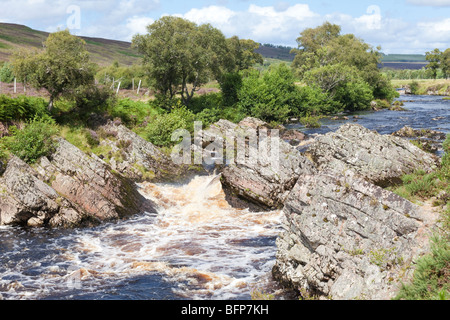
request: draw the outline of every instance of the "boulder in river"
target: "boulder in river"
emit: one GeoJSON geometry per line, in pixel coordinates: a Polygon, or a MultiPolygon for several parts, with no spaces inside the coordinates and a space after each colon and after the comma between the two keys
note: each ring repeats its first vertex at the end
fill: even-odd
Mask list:
{"type": "Polygon", "coordinates": [[[308,149],[307,154],[321,171],[332,172],[339,174],[344,174],[348,171],[377,185],[384,187],[401,181],[401,177],[405,174],[411,173],[418,169],[429,172],[436,168],[438,159],[434,156],[420,149],[408,141],[399,137],[387,135],[382,135],[357,124],[344,124],[337,131],[318,136],[308,149]]]}
{"type": "Polygon", "coordinates": [[[249,133],[257,136],[258,143],[253,144],[247,141],[246,148],[247,155],[252,154],[257,155],[255,161],[236,161],[226,166],[222,172],[222,181],[225,187],[230,188],[234,194],[268,208],[273,208],[282,207],[285,200],[300,174],[315,172],[314,165],[296,149],[279,137],[279,130],[275,133],[265,129],[269,127],[265,122],[257,122],[247,118],[234,128],[236,135],[249,133]],[[260,147],[265,145],[266,149],[260,147]]]}

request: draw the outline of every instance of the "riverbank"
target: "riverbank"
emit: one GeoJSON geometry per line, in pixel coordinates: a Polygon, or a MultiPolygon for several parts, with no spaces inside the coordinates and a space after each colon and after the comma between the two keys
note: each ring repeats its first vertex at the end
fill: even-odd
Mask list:
{"type": "Polygon", "coordinates": [[[410,79],[408,80],[391,80],[391,83],[394,88],[404,88],[406,94],[421,95],[435,95],[446,96],[450,95],[450,80],[446,79],[435,79],[437,80],[429,79],[410,79]]]}

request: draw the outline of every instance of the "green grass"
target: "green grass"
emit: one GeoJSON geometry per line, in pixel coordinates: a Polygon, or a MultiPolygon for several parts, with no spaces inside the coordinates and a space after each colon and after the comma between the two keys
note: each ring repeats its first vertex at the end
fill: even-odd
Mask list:
{"type": "MultiPolygon", "coordinates": [[[[432,239],[431,248],[431,252],[418,260],[412,282],[408,284],[403,284],[401,289],[395,298],[398,300],[450,300],[450,238],[446,235],[435,235],[432,239]]],[[[447,215],[449,214],[447,209],[447,215]]]]}
{"type": "Polygon", "coordinates": [[[103,44],[89,39],[84,39],[87,44],[90,44],[99,46],[103,46],[103,44]]]}
{"type": "Polygon", "coordinates": [[[13,47],[5,43],[1,42],[0,43],[0,48],[5,49],[9,49],[13,47]]]}
{"type": "Polygon", "coordinates": [[[417,171],[413,174],[405,175],[402,180],[403,184],[394,188],[393,191],[399,195],[413,201],[426,201],[433,200],[433,205],[437,207],[441,207],[440,228],[435,233],[431,239],[431,249],[429,253],[423,256],[417,261],[413,278],[410,283],[403,284],[395,299],[410,300],[446,300],[450,299],[450,134],[447,138],[443,145],[445,153],[442,162],[441,167],[432,173],[426,173],[423,171],[417,171]]]}

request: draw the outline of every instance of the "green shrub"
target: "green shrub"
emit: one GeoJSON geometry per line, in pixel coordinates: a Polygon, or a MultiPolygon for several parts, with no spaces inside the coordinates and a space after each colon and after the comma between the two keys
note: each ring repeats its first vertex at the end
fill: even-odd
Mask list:
{"type": "Polygon", "coordinates": [[[27,120],[32,119],[35,117],[42,117],[48,115],[47,108],[48,103],[42,98],[30,97],[22,95],[16,98],[12,98],[5,95],[0,95],[0,121],[4,121],[4,122],[16,120],[27,120]]]}
{"type": "Polygon", "coordinates": [[[329,95],[321,90],[322,89],[315,85],[305,86],[299,88],[297,94],[296,103],[291,104],[292,116],[297,117],[301,117],[305,116],[309,114],[316,115],[334,113],[341,111],[344,111],[334,101],[330,99],[329,95]]]}
{"type": "Polygon", "coordinates": [[[292,71],[283,63],[265,72],[261,77],[257,71],[250,72],[248,76],[243,79],[242,86],[238,93],[238,97],[239,101],[237,105],[239,112],[246,115],[255,117],[268,122],[276,122],[281,123],[287,120],[291,111],[290,105],[295,104],[298,89],[295,84],[292,71]]]}
{"type": "Polygon", "coordinates": [[[310,128],[319,128],[321,127],[320,120],[321,117],[319,116],[315,116],[307,115],[301,118],[300,119],[300,123],[304,125],[305,127],[310,128]]]}
{"type": "Polygon", "coordinates": [[[0,69],[0,81],[3,82],[9,83],[13,82],[14,78],[13,70],[11,64],[7,62],[3,64],[3,65],[0,69]]]}
{"type": "Polygon", "coordinates": [[[409,284],[403,284],[400,291],[394,299],[415,300],[446,300],[450,299],[450,243],[448,237],[442,236],[435,236],[432,240],[430,253],[422,257],[418,260],[414,274],[413,281],[409,284]]]}
{"type": "Polygon", "coordinates": [[[221,110],[217,108],[214,108],[210,109],[205,109],[201,112],[195,114],[195,120],[197,121],[201,121],[203,126],[203,128],[205,128],[214,123],[218,121],[222,118],[222,110],[221,110]]]}
{"type": "Polygon", "coordinates": [[[242,86],[242,74],[235,72],[237,73],[228,73],[224,74],[220,82],[220,86],[223,97],[223,104],[226,106],[231,106],[235,105],[238,101],[238,93],[242,86]]]}
{"type": "Polygon", "coordinates": [[[173,108],[170,113],[161,114],[156,116],[148,125],[146,131],[146,135],[148,140],[154,144],[158,146],[171,146],[177,142],[171,140],[172,134],[175,130],[180,129],[185,129],[189,131],[189,132],[193,132],[193,124],[195,117],[193,113],[184,106],[183,107],[180,103],[173,108]]]}
{"type": "Polygon", "coordinates": [[[411,94],[415,94],[414,95],[418,94],[419,88],[420,88],[420,84],[416,81],[411,81],[413,82],[409,83],[410,91],[411,89],[411,94]]]}
{"type": "Polygon", "coordinates": [[[200,95],[198,96],[194,96],[191,100],[188,107],[193,113],[197,113],[201,112],[206,109],[215,109],[222,108],[223,104],[222,97],[222,93],[210,93],[208,94],[200,95]]]}
{"type": "Polygon", "coordinates": [[[347,109],[351,111],[360,110],[365,110],[370,108],[370,103],[374,98],[373,93],[371,88],[365,81],[358,79],[354,79],[339,86],[336,90],[334,100],[341,104],[347,109]]]}
{"type": "Polygon", "coordinates": [[[84,113],[97,112],[106,110],[114,101],[115,97],[109,89],[102,87],[84,85],[77,88],[73,97],[77,108],[84,113]]]}
{"type": "Polygon", "coordinates": [[[9,150],[15,155],[28,163],[33,163],[42,156],[48,156],[56,149],[57,145],[53,139],[53,135],[57,134],[58,130],[53,120],[49,117],[45,118],[35,118],[27,123],[27,124],[23,130],[12,129],[12,137],[7,137],[6,144],[9,150]]]}
{"type": "Polygon", "coordinates": [[[124,99],[121,99],[114,103],[109,106],[108,112],[113,118],[117,117],[121,119],[124,124],[128,126],[134,126],[140,124],[144,121],[146,117],[150,116],[154,116],[160,113],[162,111],[157,109],[153,106],[148,103],[140,101],[134,101],[128,98],[124,99]]]}

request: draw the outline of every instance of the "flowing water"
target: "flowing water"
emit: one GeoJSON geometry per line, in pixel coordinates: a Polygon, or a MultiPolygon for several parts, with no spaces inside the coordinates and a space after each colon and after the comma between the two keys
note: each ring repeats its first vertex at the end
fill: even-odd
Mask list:
{"type": "MultiPolygon", "coordinates": [[[[276,251],[275,240],[280,230],[281,211],[253,212],[231,208],[225,200],[219,176],[197,176],[187,184],[171,185],[146,183],[139,186],[141,193],[155,203],[156,212],[146,212],[116,223],[108,223],[94,228],[71,230],[27,229],[15,227],[0,227],[0,293],[4,299],[248,299],[253,289],[269,282],[276,251]]],[[[450,133],[450,101],[444,101],[441,97],[415,96],[407,99],[415,100],[405,104],[406,111],[359,112],[357,123],[388,135],[406,125],[416,128],[429,128],[450,133]]],[[[305,131],[309,133],[323,133],[337,129],[343,122],[354,121],[351,116],[348,121],[322,120],[323,128],[305,131]]],[[[302,130],[306,130],[297,124],[290,126],[302,130]]]]}
{"type": "Polygon", "coordinates": [[[219,176],[200,176],[194,178],[189,184],[177,186],[146,183],[140,186],[142,194],[155,203],[158,213],[145,213],[127,220],[90,229],[70,231],[44,230],[27,230],[8,227],[0,229],[0,277],[0,292],[4,298],[21,299],[234,299],[248,299],[254,287],[267,280],[274,260],[275,252],[274,242],[279,230],[281,211],[255,212],[234,209],[226,202],[219,176]]]}

